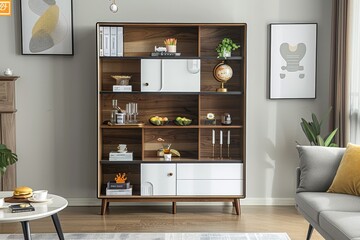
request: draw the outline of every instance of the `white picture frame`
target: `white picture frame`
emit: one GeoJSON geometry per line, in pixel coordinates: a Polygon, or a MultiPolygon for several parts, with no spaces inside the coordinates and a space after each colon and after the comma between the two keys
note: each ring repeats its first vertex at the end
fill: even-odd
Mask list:
{"type": "Polygon", "coordinates": [[[24,55],[74,55],[73,42],[73,27],[72,4],[72,0],[63,0],[59,1],[51,0],[46,1],[32,0],[21,0],[20,6],[21,10],[21,53],[24,55]]]}
{"type": "Polygon", "coordinates": [[[290,23],[288,24],[270,24],[270,74],[269,99],[316,99],[316,77],[317,55],[317,23],[290,23]]]}

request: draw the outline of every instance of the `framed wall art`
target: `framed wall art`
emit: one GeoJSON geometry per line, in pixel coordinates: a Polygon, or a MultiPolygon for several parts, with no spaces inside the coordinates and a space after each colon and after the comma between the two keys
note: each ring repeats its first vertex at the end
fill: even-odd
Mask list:
{"type": "Polygon", "coordinates": [[[73,30],[72,7],[72,0],[21,0],[21,43],[22,55],[73,55],[73,30]]]}
{"type": "Polygon", "coordinates": [[[316,99],[316,77],[317,55],[317,23],[298,23],[296,24],[270,24],[270,80],[269,95],[270,99],[316,99]]]}

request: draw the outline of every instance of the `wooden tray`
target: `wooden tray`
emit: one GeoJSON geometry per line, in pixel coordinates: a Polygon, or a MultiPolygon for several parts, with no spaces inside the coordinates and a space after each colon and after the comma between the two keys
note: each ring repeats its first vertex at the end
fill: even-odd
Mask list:
{"type": "Polygon", "coordinates": [[[30,203],[30,202],[27,198],[23,199],[19,199],[11,197],[7,197],[3,200],[7,203],[30,203]]]}

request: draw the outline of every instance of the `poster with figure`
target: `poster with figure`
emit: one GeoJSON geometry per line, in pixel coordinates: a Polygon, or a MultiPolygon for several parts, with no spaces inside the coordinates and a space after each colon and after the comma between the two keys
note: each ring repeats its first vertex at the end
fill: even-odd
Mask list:
{"type": "Polygon", "coordinates": [[[72,0],[21,0],[21,5],[22,51],[22,55],[73,55],[73,32],[72,9],[72,0]]]}
{"type": "Polygon", "coordinates": [[[297,24],[270,24],[270,31],[270,93],[269,95],[270,99],[283,99],[316,98],[316,79],[317,33],[317,24],[313,23],[301,23],[297,24]]]}

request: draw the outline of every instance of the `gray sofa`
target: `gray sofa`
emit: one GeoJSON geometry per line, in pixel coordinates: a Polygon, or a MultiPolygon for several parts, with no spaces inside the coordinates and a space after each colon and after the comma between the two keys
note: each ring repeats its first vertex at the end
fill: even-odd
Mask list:
{"type": "Polygon", "coordinates": [[[360,240],[360,197],[346,194],[328,193],[326,191],[330,186],[335,175],[340,162],[345,151],[345,148],[331,148],[315,146],[297,146],[300,159],[300,164],[297,170],[298,182],[298,186],[295,199],[298,210],[309,223],[307,239],[310,239],[314,227],[326,240],[341,240],[345,239],[360,240]]]}

